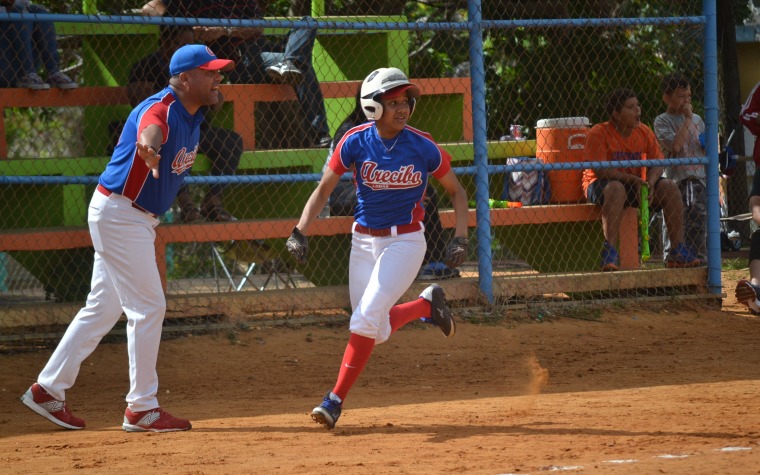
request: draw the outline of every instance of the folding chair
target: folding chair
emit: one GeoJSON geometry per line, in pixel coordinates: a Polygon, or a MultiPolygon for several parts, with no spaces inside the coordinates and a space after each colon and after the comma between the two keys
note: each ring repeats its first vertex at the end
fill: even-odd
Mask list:
{"type": "Polygon", "coordinates": [[[253,287],[260,291],[264,291],[275,276],[275,288],[279,288],[279,283],[283,282],[284,288],[297,287],[288,268],[279,257],[273,254],[270,246],[264,240],[241,240],[237,241],[231,241],[227,247],[220,251],[217,243],[212,243],[212,254],[214,261],[214,273],[218,283],[219,279],[217,268],[217,264],[229,283],[229,290],[242,291],[247,283],[252,283],[251,276],[257,268],[265,268],[268,264],[269,268],[266,280],[261,287],[253,287]],[[239,263],[245,265],[245,270],[239,282],[235,282],[234,275],[239,263]],[[222,254],[228,254],[234,260],[229,267],[222,254]]]}

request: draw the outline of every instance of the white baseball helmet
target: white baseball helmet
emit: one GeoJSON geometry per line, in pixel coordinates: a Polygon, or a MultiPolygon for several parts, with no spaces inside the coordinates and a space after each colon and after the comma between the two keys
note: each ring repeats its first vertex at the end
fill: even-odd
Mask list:
{"type": "Polygon", "coordinates": [[[366,77],[362,84],[360,94],[360,98],[362,109],[368,120],[379,120],[383,112],[383,107],[380,101],[382,95],[394,89],[399,88],[404,86],[410,100],[410,117],[413,112],[416,101],[420,96],[420,91],[418,87],[410,82],[407,76],[399,68],[381,68],[375,70],[366,77]]]}

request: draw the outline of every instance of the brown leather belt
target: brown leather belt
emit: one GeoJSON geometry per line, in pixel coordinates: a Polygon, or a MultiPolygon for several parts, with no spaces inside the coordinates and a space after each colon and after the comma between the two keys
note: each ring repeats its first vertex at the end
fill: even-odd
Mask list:
{"type": "Polygon", "coordinates": [[[395,235],[400,235],[419,231],[423,230],[419,221],[414,223],[400,225],[389,228],[378,229],[372,228],[368,228],[357,223],[354,227],[354,231],[363,234],[369,235],[375,237],[385,237],[394,235],[394,227],[395,229],[395,235]]]}
{"type": "MultiPolygon", "coordinates": [[[[149,215],[154,218],[158,218],[155,214],[147,210],[133,202],[131,202],[132,207],[140,211],[149,215]]],[[[112,192],[100,184],[98,184],[96,190],[102,194],[107,197],[114,193],[112,192]]]]}

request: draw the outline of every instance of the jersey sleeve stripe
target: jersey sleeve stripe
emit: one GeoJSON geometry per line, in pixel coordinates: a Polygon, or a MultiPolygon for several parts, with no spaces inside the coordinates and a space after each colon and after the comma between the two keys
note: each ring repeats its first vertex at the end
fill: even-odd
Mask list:
{"type": "Polygon", "coordinates": [[[337,145],[329,162],[328,165],[336,174],[342,175],[350,170],[350,164],[345,163],[342,156],[342,147],[346,140],[351,136],[357,133],[373,126],[374,122],[370,122],[354,127],[346,132],[337,145]]]}
{"type": "Polygon", "coordinates": [[[138,138],[144,129],[151,125],[156,125],[161,129],[162,137],[162,143],[165,143],[168,136],[168,117],[169,109],[175,100],[174,96],[170,92],[162,98],[162,100],[151,105],[143,112],[138,121],[137,134],[138,138]]]}
{"type": "Polygon", "coordinates": [[[139,156],[137,150],[135,150],[132,160],[132,164],[129,170],[122,195],[133,201],[136,201],[147,179],[150,172],[146,162],[141,158],[139,156]]]}
{"type": "Polygon", "coordinates": [[[440,147],[434,140],[431,134],[428,133],[407,125],[405,129],[421,137],[432,144],[437,149],[439,156],[439,164],[437,168],[430,172],[436,179],[442,178],[451,168],[451,158],[450,154],[440,147]]]}

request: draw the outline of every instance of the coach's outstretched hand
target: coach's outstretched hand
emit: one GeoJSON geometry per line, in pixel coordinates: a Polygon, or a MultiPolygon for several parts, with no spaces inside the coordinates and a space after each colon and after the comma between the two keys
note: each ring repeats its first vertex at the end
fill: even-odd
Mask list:
{"type": "Polygon", "coordinates": [[[306,263],[308,251],[308,237],[301,232],[296,226],[294,228],[290,236],[286,242],[286,247],[292,256],[294,257],[298,264],[302,264],[306,263]]]}
{"type": "Polygon", "coordinates": [[[461,237],[454,237],[447,247],[445,257],[445,265],[452,269],[460,266],[466,259],[468,254],[469,242],[467,238],[459,236],[461,237]]]}
{"type": "Polygon", "coordinates": [[[138,154],[146,163],[148,167],[151,171],[154,179],[159,179],[159,171],[158,167],[159,165],[160,155],[157,149],[150,145],[136,142],[136,147],[138,154]]]}

